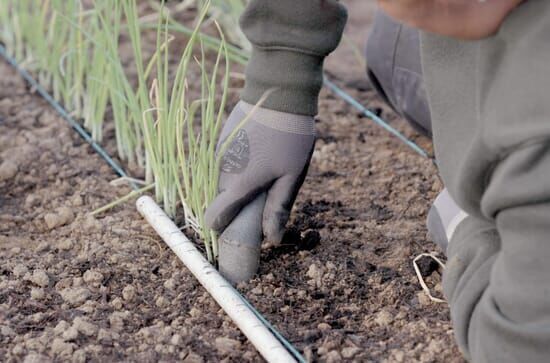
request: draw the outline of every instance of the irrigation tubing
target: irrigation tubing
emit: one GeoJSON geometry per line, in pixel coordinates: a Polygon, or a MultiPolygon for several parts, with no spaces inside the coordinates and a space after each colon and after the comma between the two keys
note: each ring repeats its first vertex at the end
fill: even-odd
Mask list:
{"type": "MultiPolygon", "coordinates": [[[[110,156],[100,145],[95,142],[89,134],[78,122],[73,119],[60,103],[55,100],[29,73],[20,66],[14,58],[8,55],[4,46],[0,44],[0,56],[13,67],[36,92],[42,97],[58,112],[61,117],[67,121],[70,125],[108,164],[119,176],[129,178],[131,185],[134,190],[140,189],[129,177],[122,167],[114,160],[110,156]]],[[[281,343],[298,362],[305,363],[306,361],[297,349],[280,333],[276,329],[249,301],[236,290],[235,290],[245,306],[247,306],[262,323],[281,343]]]]}
{"type": "MultiPolygon", "coordinates": [[[[127,174],[121,166],[114,160],[108,154],[99,144],[95,142],[88,132],[75,120],[71,117],[69,113],[25,70],[20,66],[14,58],[7,54],[6,49],[0,43],[0,54],[24,79],[27,83],[55,109],[62,118],[66,120],[75,131],[98,153],[119,176],[122,177],[128,178],[127,174]]],[[[136,190],[140,188],[135,183],[128,179],[133,189],[136,190]]]]}
{"type": "Polygon", "coordinates": [[[295,347],[280,333],[276,329],[268,320],[264,318],[262,314],[258,312],[252,304],[247,300],[235,289],[235,292],[241,297],[242,301],[256,316],[262,323],[283,345],[294,357],[299,363],[306,363],[307,361],[295,347]]]}
{"type": "Polygon", "coordinates": [[[374,113],[365,107],[358,101],[334,83],[325,76],[323,80],[325,86],[346,102],[358,110],[364,115],[399,139],[418,154],[426,158],[430,158],[429,154],[414,142],[409,139],[397,130],[391,126],[385,121],[374,113]]]}

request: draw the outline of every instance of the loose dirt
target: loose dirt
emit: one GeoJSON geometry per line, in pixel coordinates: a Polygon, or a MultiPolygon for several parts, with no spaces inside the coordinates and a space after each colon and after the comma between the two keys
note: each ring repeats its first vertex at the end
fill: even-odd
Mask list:
{"type": "MultiPolygon", "coordinates": [[[[137,213],[130,202],[98,217],[89,217],[89,212],[129,192],[129,188],[108,183],[118,177],[42,99],[32,93],[10,67],[0,61],[0,283],[0,360],[9,362],[88,361],[115,361],[254,362],[263,360],[209,296],[137,213]]],[[[317,127],[319,137],[308,176],[298,199],[283,246],[263,250],[261,268],[257,278],[237,287],[310,361],[463,362],[453,340],[447,305],[431,303],[419,287],[411,261],[420,252],[437,251],[437,247],[427,239],[424,220],[431,201],[442,187],[431,161],[421,158],[331,94],[323,90],[317,127]]],[[[329,65],[329,69],[347,90],[427,149],[430,141],[422,138],[384,106],[361,77],[351,85],[349,73],[341,75],[329,65]]],[[[441,295],[440,272],[435,264],[422,259],[421,270],[436,294],[441,295]]],[[[340,50],[340,62],[351,62],[352,51],[340,50]]],[[[373,11],[366,11],[365,34],[373,11]]],[[[112,140],[107,142],[107,150],[114,154],[112,140]]],[[[349,1],[350,6],[358,6],[359,1],[349,1]]]]}

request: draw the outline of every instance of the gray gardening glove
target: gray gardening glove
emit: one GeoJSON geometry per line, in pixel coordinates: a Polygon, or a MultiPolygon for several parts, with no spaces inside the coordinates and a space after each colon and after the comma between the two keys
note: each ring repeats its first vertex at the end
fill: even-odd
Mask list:
{"type": "MultiPolygon", "coordinates": [[[[245,117],[251,115],[234,135],[222,158],[220,167],[219,194],[206,210],[205,218],[208,226],[219,232],[223,231],[244,208],[263,193],[267,192],[261,220],[265,240],[276,245],[281,242],[293,203],[306,175],[313,150],[315,138],[314,118],[310,116],[298,115],[266,109],[259,107],[253,110],[254,106],[241,101],[237,105],[229,117],[221,133],[218,149],[245,117]]],[[[258,224],[260,220],[257,215],[256,218],[247,218],[251,223],[258,224]]],[[[261,211],[262,202],[253,204],[261,211]]]]}

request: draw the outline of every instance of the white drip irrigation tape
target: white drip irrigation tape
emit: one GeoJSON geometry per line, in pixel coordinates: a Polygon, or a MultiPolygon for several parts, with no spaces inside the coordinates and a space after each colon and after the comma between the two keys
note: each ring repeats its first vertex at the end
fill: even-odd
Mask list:
{"type": "Polygon", "coordinates": [[[241,297],[236,291],[203,256],[194,245],[179,229],[150,196],[142,196],[136,201],[137,209],[165,242],[174,252],[220,306],[230,317],[265,359],[269,362],[297,362],[282,344],[269,330],[243,301],[241,297]]]}

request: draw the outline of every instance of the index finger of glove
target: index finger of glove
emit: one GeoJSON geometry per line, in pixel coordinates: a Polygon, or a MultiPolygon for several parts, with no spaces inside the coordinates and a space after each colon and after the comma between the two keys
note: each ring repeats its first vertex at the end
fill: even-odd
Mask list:
{"type": "Polygon", "coordinates": [[[249,190],[243,193],[230,189],[226,189],[219,194],[211,203],[206,210],[205,215],[205,222],[207,226],[215,231],[220,232],[224,230],[241,210],[261,192],[261,190],[249,190]]]}

